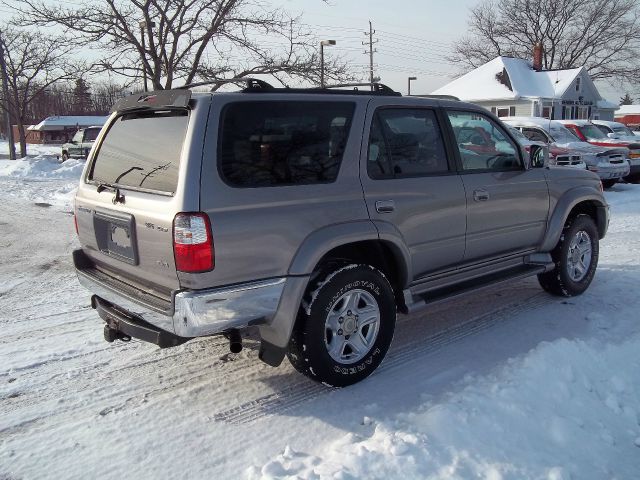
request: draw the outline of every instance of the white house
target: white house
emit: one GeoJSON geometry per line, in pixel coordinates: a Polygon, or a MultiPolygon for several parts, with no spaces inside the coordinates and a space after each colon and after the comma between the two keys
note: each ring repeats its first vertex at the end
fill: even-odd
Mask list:
{"type": "Polygon", "coordinates": [[[557,119],[591,119],[612,120],[618,105],[604,100],[584,67],[561,70],[541,70],[541,49],[537,69],[529,60],[500,56],[453,81],[433,92],[434,95],[451,95],[486,108],[500,117],[507,116],[536,116],[557,119]]]}

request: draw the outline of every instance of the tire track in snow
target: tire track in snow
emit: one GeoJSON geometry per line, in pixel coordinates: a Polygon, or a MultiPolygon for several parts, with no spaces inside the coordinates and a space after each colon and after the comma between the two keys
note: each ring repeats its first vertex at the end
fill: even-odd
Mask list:
{"type": "MultiPolygon", "coordinates": [[[[416,361],[423,361],[425,356],[433,354],[447,346],[504,322],[519,314],[550,304],[550,297],[543,292],[538,292],[521,302],[486,313],[457,325],[440,331],[433,335],[398,346],[397,338],[379,369],[379,372],[390,371],[399,368],[403,368],[409,363],[416,361]]],[[[281,390],[217,413],[213,415],[214,420],[236,425],[250,424],[269,416],[279,415],[321,396],[330,394],[333,390],[307,379],[301,379],[304,381],[295,382],[281,390]]],[[[421,319],[412,317],[401,322],[403,327],[402,337],[415,339],[414,331],[420,329],[421,319]]]]}

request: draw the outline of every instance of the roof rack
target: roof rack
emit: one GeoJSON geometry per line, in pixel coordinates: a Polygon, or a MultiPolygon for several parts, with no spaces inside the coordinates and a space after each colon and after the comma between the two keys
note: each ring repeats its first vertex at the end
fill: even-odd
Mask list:
{"type": "Polygon", "coordinates": [[[375,93],[373,94],[386,95],[401,96],[400,92],[395,91],[386,85],[381,83],[375,82],[363,82],[361,83],[349,83],[339,84],[322,87],[319,89],[327,89],[338,88],[353,87],[353,91],[360,92],[357,87],[370,87],[372,91],[365,91],[362,93],[370,94],[375,93]]]}
{"type": "Polygon", "coordinates": [[[239,84],[245,84],[245,88],[241,92],[248,93],[270,92],[275,93],[310,93],[319,94],[378,95],[401,96],[401,93],[395,91],[384,84],[375,82],[371,83],[350,83],[331,85],[323,87],[300,88],[278,87],[274,87],[267,82],[259,79],[251,78],[238,78],[236,79],[212,80],[188,84],[180,87],[176,87],[177,90],[183,90],[206,85],[239,84]],[[334,89],[353,87],[353,90],[336,90],[334,89]],[[358,87],[369,87],[371,90],[358,90],[358,87]]]}
{"type": "Polygon", "coordinates": [[[230,84],[240,84],[245,83],[246,85],[243,91],[252,90],[272,90],[276,88],[263,80],[247,77],[243,77],[241,78],[203,81],[184,85],[180,87],[176,87],[176,89],[186,89],[215,84],[217,85],[230,84]]]}

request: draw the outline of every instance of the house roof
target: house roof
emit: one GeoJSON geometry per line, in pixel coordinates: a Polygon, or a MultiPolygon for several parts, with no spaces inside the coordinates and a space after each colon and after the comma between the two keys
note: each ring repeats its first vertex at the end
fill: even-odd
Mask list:
{"type": "Polygon", "coordinates": [[[509,57],[499,56],[494,59],[433,92],[438,95],[454,95],[465,101],[512,100],[529,97],[542,98],[557,98],[563,95],[572,84],[576,77],[583,71],[584,67],[563,70],[535,71],[528,60],[509,57]],[[506,72],[505,82],[501,83],[497,78],[506,72]],[[507,87],[504,83],[510,83],[511,88],[507,87]]]}
{"type": "Polygon", "coordinates": [[[103,126],[108,117],[106,116],[51,116],[53,117],[48,117],[36,125],[29,127],[29,130],[43,131],[50,130],[61,130],[67,128],[98,126],[103,126]]]}
{"type": "Polygon", "coordinates": [[[616,116],[631,115],[640,115],[640,104],[635,104],[631,105],[621,105],[617,111],[615,113],[616,116]]]}

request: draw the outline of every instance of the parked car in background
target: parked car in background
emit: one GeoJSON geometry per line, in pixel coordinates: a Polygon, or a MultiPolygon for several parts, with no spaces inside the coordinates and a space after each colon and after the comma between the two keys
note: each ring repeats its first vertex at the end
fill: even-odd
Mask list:
{"type": "Polygon", "coordinates": [[[63,144],[61,156],[61,161],[63,162],[71,158],[80,159],[86,159],[102,127],[98,126],[93,126],[82,129],[80,129],[75,133],[70,142],[63,144]]]}
{"type": "Polygon", "coordinates": [[[610,147],[597,146],[581,140],[570,130],[558,121],[537,117],[505,117],[500,120],[509,125],[515,127],[531,140],[546,142],[553,148],[563,148],[574,154],[580,154],[588,170],[598,174],[605,188],[610,188],[620,179],[629,175],[630,167],[628,160],[629,150],[625,147],[610,146],[610,147]]]}
{"type": "Polygon", "coordinates": [[[635,134],[629,127],[624,124],[619,122],[599,120],[592,120],[592,123],[598,127],[607,137],[620,140],[626,140],[632,142],[638,141],[635,134]]]}
{"type": "Polygon", "coordinates": [[[515,137],[524,148],[527,153],[529,153],[532,145],[536,145],[544,149],[548,157],[550,166],[559,166],[583,169],[588,169],[582,158],[581,154],[572,152],[568,149],[560,147],[541,141],[532,140],[526,137],[521,131],[514,127],[508,125],[508,127],[515,137]]]}
{"type": "Polygon", "coordinates": [[[640,141],[633,138],[613,138],[605,134],[598,126],[591,122],[586,120],[559,120],[568,128],[582,140],[598,146],[615,146],[624,147],[629,149],[628,158],[630,166],[630,171],[625,180],[635,183],[640,181],[640,141]]]}

